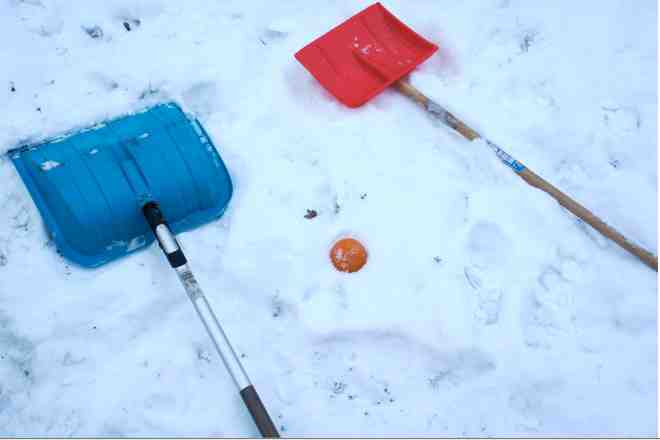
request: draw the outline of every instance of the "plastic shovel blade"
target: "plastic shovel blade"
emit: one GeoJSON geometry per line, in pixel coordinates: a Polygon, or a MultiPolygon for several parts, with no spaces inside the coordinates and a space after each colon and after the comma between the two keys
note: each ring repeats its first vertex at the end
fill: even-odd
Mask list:
{"type": "Polygon", "coordinates": [[[303,48],[295,54],[295,58],[333,95],[341,102],[350,107],[358,107],[410,72],[418,65],[427,59],[438,49],[436,45],[424,39],[400,21],[380,4],[376,3],[358,13],[303,48]]]}
{"type": "Polygon", "coordinates": [[[197,120],[186,115],[175,103],[158,105],[141,112],[102,123],[37,144],[22,146],[8,153],[32,197],[59,252],[65,257],[82,266],[95,267],[147,246],[155,239],[140,209],[148,200],[157,200],[174,233],[184,231],[221,217],[232,195],[232,184],[226,168],[209,137],[197,120]]]}

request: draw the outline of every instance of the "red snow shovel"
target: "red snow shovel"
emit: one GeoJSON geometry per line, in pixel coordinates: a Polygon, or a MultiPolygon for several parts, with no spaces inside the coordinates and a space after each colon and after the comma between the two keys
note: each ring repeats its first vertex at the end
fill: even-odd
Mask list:
{"type": "Polygon", "coordinates": [[[421,37],[385,9],[379,2],[363,10],[307,45],[295,54],[297,60],[332,94],[341,102],[350,107],[359,107],[391,85],[423,107],[427,112],[471,141],[481,139],[492,149],[499,159],[530,185],[546,192],[562,206],[579,218],[657,271],[658,267],[657,256],[631,242],[584,207],[512,157],[494,143],[483,137],[444,108],[427,97],[402,78],[437,51],[437,46],[421,37]]]}

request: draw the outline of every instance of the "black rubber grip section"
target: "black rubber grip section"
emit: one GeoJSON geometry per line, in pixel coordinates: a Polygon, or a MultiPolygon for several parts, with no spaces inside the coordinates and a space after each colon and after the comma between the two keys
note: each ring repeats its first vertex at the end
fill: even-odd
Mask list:
{"type": "MultiPolygon", "coordinates": [[[[157,227],[161,225],[165,225],[169,231],[169,227],[162,213],[158,204],[154,201],[150,201],[143,206],[142,210],[144,215],[154,234],[157,235],[156,232],[157,227]]],[[[187,264],[187,260],[184,254],[180,248],[171,253],[165,253],[165,250],[159,240],[159,245],[165,254],[171,267],[176,268],[187,264]]]]}
{"type": "Polygon", "coordinates": [[[262,437],[267,438],[280,438],[279,434],[257,393],[253,385],[249,385],[249,386],[241,390],[240,393],[262,437]]]}
{"type": "Polygon", "coordinates": [[[177,268],[186,264],[187,264],[187,260],[184,254],[181,250],[182,249],[178,249],[178,250],[172,253],[168,254],[166,254],[166,256],[172,268],[177,268]]]}
{"type": "Polygon", "coordinates": [[[151,201],[147,203],[142,207],[143,214],[155,235],[157,226],[161,224],[166,224],[166,222],[158,204],[153,201],[151,201]]]}

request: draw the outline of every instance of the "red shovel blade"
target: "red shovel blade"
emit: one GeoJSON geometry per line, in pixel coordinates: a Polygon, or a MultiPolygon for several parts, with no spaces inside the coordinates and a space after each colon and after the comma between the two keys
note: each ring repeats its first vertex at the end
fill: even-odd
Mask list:
{"type": "Polygon", "coordinates": [[[410,72],[418,65],[427,59],[438,49],[436,45],[426,40],[409,28],[383,7],[379,2],[366,8],[306,46],[295,54],[296,59],[336,98],[349,107],[358,107],[410,72]]]}

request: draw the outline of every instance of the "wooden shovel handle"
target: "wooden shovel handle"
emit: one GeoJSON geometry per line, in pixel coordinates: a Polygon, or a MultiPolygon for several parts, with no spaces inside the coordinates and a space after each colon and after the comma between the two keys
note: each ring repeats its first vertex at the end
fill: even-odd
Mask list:
{"type": "Polygon", "coordinates": [[[542,190],[552,196],[562,206],[606,237],[610,239],[627,251],[636,256],[649,267],[657,271],[658,269],[658,260],[656,256],[626,239],[622,234],[610,226],[579,203],[536,174],[528,168],[526,168],[517,174],[530,185],[542,190]]]}
{"type": "MultiPolygon", "coordinates": [[[[495,152],[500,159],[517,173],[528,184],[545,192],[554,198],[562,206],[606,237],[610,239],[627,251],[636,256],[653,270],[658,271],[658,263],[657,256],[627,240],[626,237],[610,226],[586,208],[506,153],[501,149],[491,142],[485,139],[487,143],[495,152]]],[[[407,82],[401,79],[394,85],[399,91],[421,105],[434,116],[440,119],[447,125],[455,130],[470,141],[481,138],[478,132],[469,127],[444,108],[431,100],[407,82]]]]}
{"type": "Polygon", "coordinates": [[[400,92],[419,104],[429,111],[436,117],[440,118],[446,124],[461,134],[462,136],[471,141],[481,137],[476,131],[469,127],[448,111],[436,104],[409,83],[403,80],[400,80],[395,83],[395,86],[400,92]],[[429,110],[429,106],[434,106],[437,111],[433,111],[429,110]]]}

